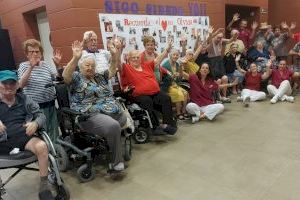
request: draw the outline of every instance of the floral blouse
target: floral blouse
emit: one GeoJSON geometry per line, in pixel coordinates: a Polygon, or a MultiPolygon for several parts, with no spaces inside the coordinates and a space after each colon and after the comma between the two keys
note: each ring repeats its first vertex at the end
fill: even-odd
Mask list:
{"type": "MultiPolygon", "coordinates": [[[[85,78],[81,73],[77,72],[73,73],[72,81],[70,86],[70,90],[71,100],[70,107],[75,110],[83,113],[88,112],[88,113],[101,112],[102,110],[103,104],[110,103],[115,104],[115,99],[112,92],[109,87],[108,82],[109,75],[109,71],[105,70],[102,74],[96,73],[93,81],[85,78]]],[[[120,111],[115,111],[118,112],[120,111]]]]}

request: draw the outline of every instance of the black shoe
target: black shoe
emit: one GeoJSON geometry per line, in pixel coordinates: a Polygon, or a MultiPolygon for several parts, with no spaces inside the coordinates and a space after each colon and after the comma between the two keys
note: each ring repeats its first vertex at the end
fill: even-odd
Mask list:
{"type": "Polygon", "coordinates": [[[169,125],[166,125],[168,126],[164,129],[162,130],[165,132],[170,135],[174,135],[177,131],[177,127],[169,125]]]}
{"type": "Polygon", "coordinates": [[[39,192],[39,199],[42,200],[55,200],[50,190],[48,189],[44,190],[39,192]]]}
{"type": "Polygon", "coordinates": [[[164,131],[165,130],[160,127],[156,127],[156,128],[152,130],[152,135],[158,135],[156,136],[162,135],[166,135],[166,132],[164,131]]]}

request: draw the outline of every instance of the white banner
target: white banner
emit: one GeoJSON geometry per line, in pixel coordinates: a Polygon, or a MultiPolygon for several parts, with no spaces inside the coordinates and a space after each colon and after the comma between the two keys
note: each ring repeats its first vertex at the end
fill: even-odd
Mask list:
{"type": "Polygon", "coordinates": [[[200,34],[201,39],[207,36],[209,24],[209,17],[205,16],[169,16],[147,15],[138,15],[116,14],[106,14],[100,13],[99,15],[100,25],[104,47],[107,48],[107,40],[108,40],[114,37],[119,37],[123,43],[124,47],[123,54],[127,55],[128,52],[135,49],[140,50],[144,50],[143,41],[143,36],[148,35],[153,36],[156,41],[156,49],[158,53],[162,52],[168,40],[172,38],[174,41],[174,47],[180,50],[182,41],[187,40],[187,48],[194,48],[195,41],[198,34],[200,34]]]}

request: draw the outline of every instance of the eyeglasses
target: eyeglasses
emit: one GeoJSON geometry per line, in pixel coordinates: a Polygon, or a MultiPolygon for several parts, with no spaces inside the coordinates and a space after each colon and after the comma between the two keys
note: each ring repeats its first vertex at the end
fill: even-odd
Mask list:
{"type": "Polygon", "coordinates": [[[40,52],[40,50],[35,50],[37,51],[31,50],[33,51],[28,51],[28,53],[33,54],[34,53],[39,54],[40,52]]]}

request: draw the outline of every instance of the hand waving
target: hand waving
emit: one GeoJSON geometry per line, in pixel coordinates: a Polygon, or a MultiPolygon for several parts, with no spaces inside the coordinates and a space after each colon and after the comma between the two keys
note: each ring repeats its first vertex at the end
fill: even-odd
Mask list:
{"type": "Polygon", "coordinates": [[[240,18],[240,14],[239,13],[235,13],[233,16],[232,20],[235,22],[239,20],[240,18]]]}
{"type": "Polygon", "coordinates": [[[58,67],[62,58],[62,54],[60,50],[59,49],[55,49],[53,53],[53,58],[52,58],[54,63],[56,67],[58,67]]]}
{"type": "Polygon", "coordinates": [[[82,43],[83,42],[81,42],[77,40],[73,42],[72,47],[73,57],[77,58],[78,59],[81,57],[83,48],[82,43]]]}

